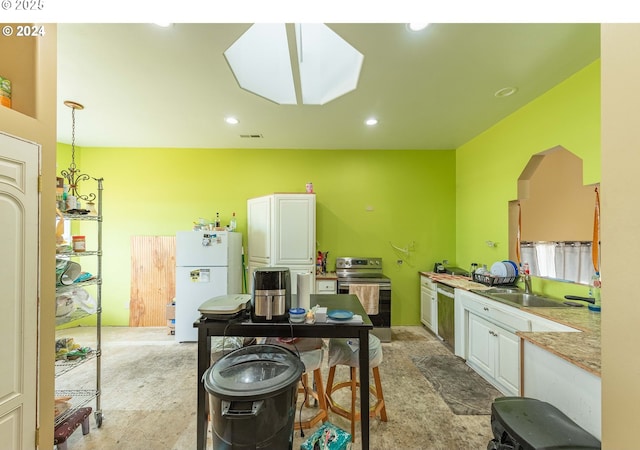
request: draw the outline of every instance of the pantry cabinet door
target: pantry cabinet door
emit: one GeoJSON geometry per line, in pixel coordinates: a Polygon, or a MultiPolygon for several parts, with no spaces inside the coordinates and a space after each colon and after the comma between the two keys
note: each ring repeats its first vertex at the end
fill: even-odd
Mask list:
{"type": "MultiPolygon", "coordinates": [[[[2,291],[0,310],[2,321],[0,328],[0,416],[0,447],[11,449],[36,449],[37,354],[38,300],[38,205],[39,145],[0,133],[0,254],[3,260],[0,272],[0,284],[2,291]]],[[[52,239],[54,231],[52,226],[52,239]]]]}
{"type": "Polygon", "coordinates": [[[469,313],[468,354],[468,361],[478,370],[482,372],[486,376],[493,377],[495,365],[494,360],[495,356],[494,352],[495,346],[493,339],[494,335],[492,330],[493,324],[474,314],[469,313]]]}
{"type": "Polygon", "coordinates": [[[505,388],[500,391],[507,390],[510,395],[518,395],[520,388],[520,338],[514,334],[502,329],[498,329],[496,338],[497,342],[497,350],[495,374],[495,380],[505,388]]]}
{"type": "Polygon", "coordinates": [[[275,240],[274,259],[275,265],[289,266],[293,265],[306,266],[313,266],[316,261],[316,200],[314,194],[281,194],[275,196],[274,205],[274,226],[275,240]]]}
{"type": "Polygon", "coordinates": [[[248,260],[265,266],[273,264],[271,249],[271,243],[272,235],[271,226],[272,204],[272,196],[265,196],[263,197],[249,199],[247,203],[247,218],[248,228],[247,232],[248,252],[248,260]]]}

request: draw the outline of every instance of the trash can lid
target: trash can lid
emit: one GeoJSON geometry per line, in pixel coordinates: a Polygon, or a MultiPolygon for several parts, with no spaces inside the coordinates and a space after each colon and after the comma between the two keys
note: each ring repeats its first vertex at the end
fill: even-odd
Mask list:
{"type": "Polygon", "coordinates": [[[304,371],[304,365],[296,354],[286,348],[275,345],[263,344],[261,345],[252,345],[235,350],[222,357],[207,370],[203,377],[204,386],[208,393],[226,400],[257,400],[277,395],[297,383],[304,371]]]}
{"type": "Polygon", "coordinates": [[[520,444],[520,448],[528,450],[543,449],[549,450],[562,449],[601,449],[601,442],[574,422],[557,408],[549,403],[537,399],[524,397],[498,397],[492,405],[492,425],[495,420],[501,424],[508,434],[520,444]]]}

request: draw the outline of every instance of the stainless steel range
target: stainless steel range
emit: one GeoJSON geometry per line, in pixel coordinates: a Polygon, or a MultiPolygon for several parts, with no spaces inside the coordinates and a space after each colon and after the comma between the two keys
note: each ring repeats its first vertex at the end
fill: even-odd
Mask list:
{"type": "Polygon", "coordinates": [[[339,294],[348,294],[351,284],[373,284],[378,285],[379,293],[379,297],[378,314],[369,316],[374,326],[372,333],[385,342],[391,342],[391,280],[382,273],[382,258],[374,257],[337,257],[336,262],[337,288],[339,294]]]}

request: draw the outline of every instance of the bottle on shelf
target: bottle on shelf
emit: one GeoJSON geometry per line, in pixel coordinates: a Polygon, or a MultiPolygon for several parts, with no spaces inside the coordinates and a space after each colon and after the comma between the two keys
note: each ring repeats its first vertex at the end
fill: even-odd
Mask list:
{"type": "Polygon", "coordinates": [[[216,213],[216,218],[214,224],[215,229],[220,227],[220,219],[219,212],[216,213]]]}
{"type": "Polygon", "coordinates": [[[478,264],[476,263],[471,263],[469,275],[469,276],[472,281],[474,278],[474,274],[478,269],[478,264]]]}
{"type": "Polygon", "coordinates": [[[66,210],[70,211],[73,210],[77,209],[77,201],[76,197],[72,195],[68,195],[67,197],[66,204],[66,210]]]}
{"type": "Polygon", "coordinates": [[[588,305],[589,310],[597,312],[601,311],[601,281],[599,272],[595,272],[592,278],[589,291],[589,297],[592,297],[594,299],[594,303],[588,305]]]}
{"type": "Polygon", "coordinates": [[[85,236],[81,235],[75,235],[73,236],[72,237],[72,248],[74,252],[82,252],[86,251],[86,241],[85,236]]]}
{"type": "Polygon", "coordinates": [[[237,226],[237,224],[235,212],[234,213],[233,211],[232,216],[230,223],[230,231],[235,231],[237,226]]]}

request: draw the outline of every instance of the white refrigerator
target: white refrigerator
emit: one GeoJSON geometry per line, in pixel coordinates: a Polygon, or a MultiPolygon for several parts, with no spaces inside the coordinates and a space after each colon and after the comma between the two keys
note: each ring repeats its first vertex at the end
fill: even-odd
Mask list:
{"type": "Polygon", "coordinates": [[[181,231],[176,233],[176,282],[175,339],[179,342],[186,342],[197,341],[197,329],[192,325],[200,316],[198,309],[201,304],[210,298],[230,294],[242,293],[242,233],[223,231],[181,231]]]}

